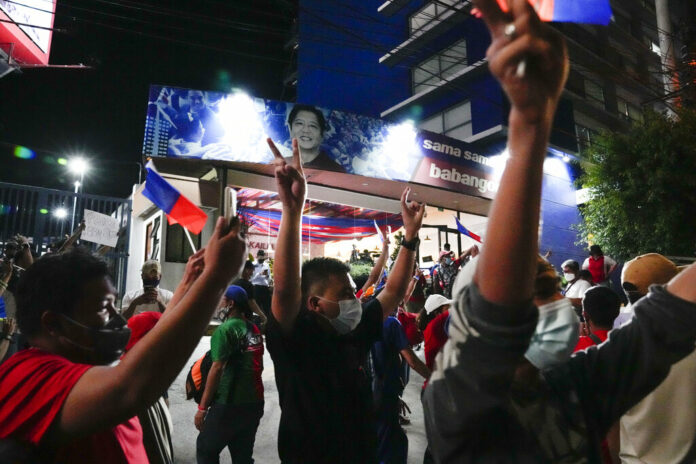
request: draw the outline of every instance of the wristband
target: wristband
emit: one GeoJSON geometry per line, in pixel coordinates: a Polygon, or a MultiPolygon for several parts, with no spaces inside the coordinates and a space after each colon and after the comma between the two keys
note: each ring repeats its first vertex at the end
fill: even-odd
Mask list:
{"type": "Polygon", "coordinates": [[[402,237],[401,246],[407,249],[412,251],[416,251],[420,243],[420,239],[416,235],[416,237],[409,241],[402,237]]]}
{"type": "Polygon", "coordinates": [[[202,412],[206,412],[208,408],[202,408],[199,404],[198,407],[198,411],[202,412]]]}
{"type": "Polygon", "coordinates": [[[9,335],[5,335],[4,338],[5,339],[11,341],[12,339],[12,335],[8,334],[9,335]]]}

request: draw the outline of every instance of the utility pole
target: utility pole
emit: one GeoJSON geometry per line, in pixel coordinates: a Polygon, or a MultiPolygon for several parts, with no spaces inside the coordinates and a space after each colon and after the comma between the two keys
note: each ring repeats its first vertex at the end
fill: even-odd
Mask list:
{"type": "Polygon", "coordinates": [[[674,42],[674,38],[670,17],[669,0],[655,0],[656,14],[661,60],[663,75],[663,80],[665,93],[668,97],[667,102],[670,106],[675,107],[681,106],[681,99],[677,94],[680,89],[679,76],[676,64],[674,42]]]}

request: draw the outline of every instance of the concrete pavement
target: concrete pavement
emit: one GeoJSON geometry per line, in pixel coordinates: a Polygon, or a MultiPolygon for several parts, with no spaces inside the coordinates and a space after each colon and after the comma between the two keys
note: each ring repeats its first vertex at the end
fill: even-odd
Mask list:
{"type": "MultiPolygon", "coordinates": [[[[195,464],[195,446],[198,432],[192,422],[196,411],[196,403],[185,400],[185,379],[191,365],[209,349],[211,337],[203,337],[190,359],[169,390],[170,409],[174,424],[173,437],[175,464],[195,464]]],[[[265,392],[265,404],[264,413],[257,432],[253,459],[259,464],[275,464],[280,462],[277,453],[277,432],[280,416],[280,410],[271,357],[266,350],[264,357],[264,365],[263,380],[265,392]]],[[[403,397],[411,409],[411,424],[404,427],[409,440],[409,464],[422,464],[426,442],[422,407],[420,401],[420,394],[423,378],[411,369],[411,378],[403,397]]],[[[220,462],[226,464],[231,462],[229,452],[225,449],[221,454],[220,462]]],[[[422,350],[416,353],[422,358],[423,354],[422,350]]]]}

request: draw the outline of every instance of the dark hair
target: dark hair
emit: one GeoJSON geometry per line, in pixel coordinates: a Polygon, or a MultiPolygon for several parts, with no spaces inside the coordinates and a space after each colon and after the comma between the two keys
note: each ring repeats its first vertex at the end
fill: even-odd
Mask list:
{"type": "Polygon", "coordinates": [[[424,306],[417,315],[416,321],[418,329],[422,332],[426,329],[429,323],[437,316],[442,312],[441,310],[442,306],[432,311],[429,315],[426,310],[424,306]]]}
{"type": "Polygon", "coordinates": [[[319,284],[319,291],[323,292],[331,276],[339,276],[344,275],[350,271],[350,267],[341,261],[333,258],[322,257],[318,257],[304,262],[302,266],[301,276],[301,288],[303,299],[303,305],[311,286],[319,284]]]}
{"type": "Polygon", "coordinates": [[[59,312],[70,316],[76,304],[83,295],[83,289],[88,282],[110,276],[106,262],[84,250],[77,248],[64,253],[46,255],[38,259],[23,274],[18,283],[16,294],[17,308],[17,323],[22,333],[29,337],[34,335],[40,331],[42,314],[48,310],[59,312]]]}
{"type": "Polygon", "coordinates": [[[589,270],[583,269],[585,270],[580,270],[579,274],[579,278],[585,280],[590,281],[588,282],[593,283],[593,278],[591,273],[589,270]]]}
{"type": "Polygon", "coordinates": [[[553,265],[541,256],[538,256],[537,265],[537,272],[534,283],[534,296],[541,299],[549,298],[560,291],[560,277],[557,275],[553,265]]]}
{"type": "Polygon", "coordinates": [[[582,303],[583,309],[589,319],[597,326],[611,328],[615,319],[619,314],[621,301],[619,295],[607,287],[597,286],[589,289],[585,292],[582,303]]]}
{"type": "Polygon", "coordinates": [[[251,260],[247,260],[244,265],[244,269],[253,268],[255,267],[254,262],[251,260]]]}
{"type": "Polygon", "coordinates": [[[598,245],[591,245],[589,251],[590,249],[590,255],[597,256],[603,256],[603,253],[601,247],[598,245]]]}
{"type": "Polygon", "coordinates": [[[316,115],[322,136],[328,128],[328,125],[324,115],[321,111],[314,106],[310,105],[300,104],[296,104],[289,113],[287,123],[291,127],[297,115],[300,111],[304,111],[311,112],[316,115]]]}
{"type": "Polygon", "coordinates": [[[445,251],[450,251],[451,249],[451,245],[449,243],[445,243],[443,247],[445,251]]]}
{"type": "Polygon", "coordinates": [[[576,272],[578,272],[580,269],[579,263],[574,260],[571,259],[564,261],[561,266],[561,269],[567,267],[576,272]]]}

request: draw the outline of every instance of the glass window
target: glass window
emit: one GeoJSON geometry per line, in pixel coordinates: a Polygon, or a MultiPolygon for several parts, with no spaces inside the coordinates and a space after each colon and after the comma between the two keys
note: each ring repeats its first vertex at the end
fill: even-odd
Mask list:
{"type": "Polygon", "coordinates": [[[414,94],[427,89],[442,80],[447,80],[452,76],[459,72],[467,66],[466,40],[461,40],[434,56],[428,59],[413,69],[413,92],[414,94]]]}
{"type": "MultiPolygon", "coordinates": [[[[193,252],[181,225],[177,224],[167,225],[166,231],[167,237],[165,255],[165,262],[186,263],[193,252]]],[[[197,250],[201,249],[201,234],[196,235],[190,235],[197,250]]]]}
{"type": "Polygon", "coordinates": [[[429,3],[426,5],[411,16],[410,21],[410,25],[411,33],[421,30],[426,30],[433,26],[430,24],[437,16],[437,12],[436,5],[432,3],[429,3]]]}
{"type": "Polygon", "coordinates": [[[428,119],[423,121],[419,125],[419,129],[426,130],[437,133],[441,133],[444,131],[442,114],[438,114],[428,119]]]}
{"type": "Polygon", "coordinates": [[[596,131],[590,128],[577,124],[576,125],[576,134],[578,142],[579,148],[582,150],[588,148],[593,142],[597,135],[596,131]]]}
{"type": "Polygon", "coordinates": [[[445,135],[460,140],[464,140],[472,136],[472,125],[469,121],[469,123],[463,125],[449,131],[445,132],[445,135]]]}
{"type": "Polygon", "coordinates": [[[450,130],[471,121],[471,109],[470,102],[467,101],[444,112],[444,127],[446,131],[450,130]]]}
{"type": "Polygon", "coordinates": [[[595,102],[600,103],[603,108],[605,103],[604,90],[600,85],[595,82],[585,79],[584,86],[585,93],[585,97],[595,102]]]}
{"type": "Polygon", "coordinates": [[[449,136],[457,139],[464,140],[472,135],[471,106],[469,101],[465,101],[425,120],[419,124],[419,128],[449,136]]]}
{"type": "Polygon", "coordinates": [[[618,111],[620,115],[626,119],[629,119],[635,121],[642,121],[642,113],[641,109],[637,106],[630,103],[623,99],[619,98],[617,99],[618,107],[618,111]]]}

